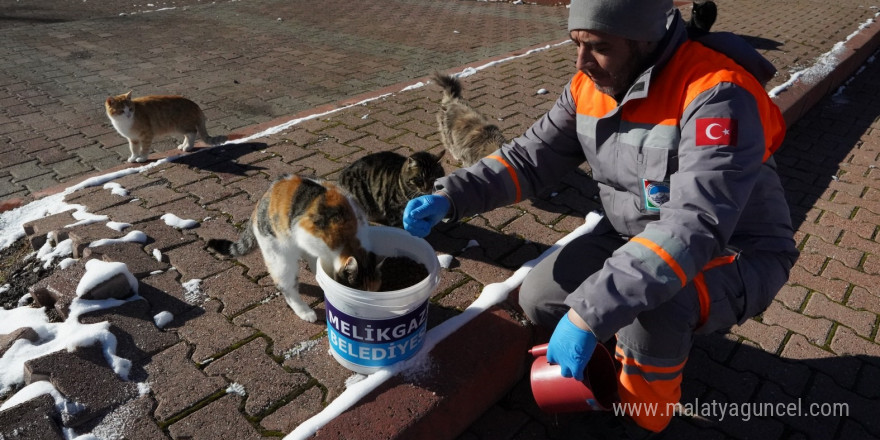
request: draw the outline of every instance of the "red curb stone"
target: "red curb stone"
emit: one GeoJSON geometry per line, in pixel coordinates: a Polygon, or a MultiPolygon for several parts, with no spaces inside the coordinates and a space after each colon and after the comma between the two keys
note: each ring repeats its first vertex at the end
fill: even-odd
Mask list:
{"type": "Polygon", "coordinates": [[[205,399],[227,386],[226,381],[218,377],[209,377],[203,374],[190,359],[188,344],[180,343],[155,355],[145,367],[148,374],[148,382],[157,402],[157,406],[154,413],[156,418],[161,421],[169,418],[205,399]]]}
{"type": "Polygon", "coordinates": [[[52,397],[44,394],[0,412],[0,437],[5,439],[38,440],[62,440],[66,438],[63,434],[61,429],[53,417],[57,417],[57,411],[52,397]]]}
{"type": "Polygon", "coordinates": [[[173,439],[204,440],[229,439],[244,440],[258,440],[262,439],[261,435],[245,418],[238,410],[242,398],[234,395],[226,395],[170,426],[169,431],[173,439]]]}
{"type": "Polygon", "coordinates": [[[261,414],[274,404],[280,401],[288,395],[302,390],[309,381],[308,377],[301,373],[289,373],[279,364],[266,353],[267,345],[265,339],[257,338],[214,361],[203,370],[207,375],[219,375],[231,382],[243,385],[245,393],[245,412],[252,417],[261,414]]]}
{"type": "Polygon", "coordinates": [[[12,210],[24,205],[29,201],[28,199],[17,197],[13,198],[2,200],[0,200],[0,213],[12,210]]]}
{"type": "Polygon", "coordinates": [[[496,306],[489,311],[480,314],[457,331],[438,343],[428,355],[426,368],[401,373],[380,386],[341,416],[331,421],[316,433],[315,438],[348,438],[352,432],[362,431],[369,432],[380,438],[454,438],[461,433],[520,379],[524,371],[530,332],[496,306]],[[493,335],[485,338],[474,338],[473,335],[493,335]]]}
{"type": "Polygon", "coordinates": [[[59,392],[70,400],[84,406],[82,411],[74,413],[62,413],[63,424],[68,427],[75,427],[104,414],[121,404],[138,396],[136,383],[124,381],[110,368],[99,343],[88,347],[78,347],[73,352],[61,351],[27,361],[25,365],[25,383],[30,384],[40,380],[49,380],[59,392]]]}

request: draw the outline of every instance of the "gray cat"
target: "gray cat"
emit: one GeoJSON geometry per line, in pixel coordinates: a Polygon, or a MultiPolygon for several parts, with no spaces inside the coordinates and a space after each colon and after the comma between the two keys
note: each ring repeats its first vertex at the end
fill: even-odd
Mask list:
{"type": "Polygon", "coordinates": [[[434,79],[443,89],[443,97],[441,103],[441,109],[437,114],[439,130],[444,147],[465,167],[469,166],[498,149],[506,140],[500,128],[492,123],[491,120],[469,105],[462,97],[462,88],[459,80],[452,76],[436,73],[434,79]]]}
{"type": "Polygon", "coordinates": [[[401,227],[403,210],[410,199],[433,192],[434,181],[445,174],[440,161],[446,151],[442,151],[436,155],[426,152],[417,152],[408,157],[395,152],[385,151],[367,155],[348,165],[340,173],[338,181],[339,185],[351,194],[367,214],[369,221],[390,226],[401,227]]]}

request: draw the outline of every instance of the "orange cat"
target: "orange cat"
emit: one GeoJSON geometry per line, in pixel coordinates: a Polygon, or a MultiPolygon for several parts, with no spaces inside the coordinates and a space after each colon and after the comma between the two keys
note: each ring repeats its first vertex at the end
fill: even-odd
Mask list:
{"type": "Polygon", "coordinates": [[[131,154],[127,162],[143,162],[147,160],[154,137],[173,134],[182,134],[186,138],[177,148],[185,152],[192,150],[196,139],[200,138],[208,144],[215,145],[227,141],[225,136],[210,137],[205,126],[205,117],[200,107],[192,101],[180,96],[147,96],[131,99],[132,91],[125,94],[107,98],[105,105],[106,112],[117,132],[128,140],[131,154]]]}
{"type": "Polygon", "coordinates": [[[289,305],[302,320],[316,322],[316,313],[300,298],[298,286],[299,259],[305,259],[314,272],[318,259],[333,266],[328,272],[337,282],[360,290],[377,291],[381,285],[380,262],[375,254],[367,250],[369,246],[365,232],[368,223],[365,215],[349,194],[330,182],[293,175],[286,175],[277,180],[261,198],[237,241],[210,239],[206,245],[222,255],[243,256],[259,246],[269,274],[289,305]]]}

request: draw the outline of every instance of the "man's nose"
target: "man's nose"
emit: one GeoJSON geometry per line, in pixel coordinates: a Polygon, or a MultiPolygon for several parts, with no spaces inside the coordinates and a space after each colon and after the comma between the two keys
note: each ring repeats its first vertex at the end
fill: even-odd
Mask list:
{"type": "Polygon", "coordinates": [[[577,70],[583,70],[587,67],[588,63],[595,63],[595,58],[591,54],[584,46],[580,46],[577,53],[576,66],[577,70]]]}

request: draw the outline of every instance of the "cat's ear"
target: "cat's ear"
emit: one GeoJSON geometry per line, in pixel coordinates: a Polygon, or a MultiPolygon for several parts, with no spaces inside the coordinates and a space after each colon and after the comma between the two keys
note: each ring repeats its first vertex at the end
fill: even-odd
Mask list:
{"type": "Polygon", "coordinates": [[[441,149],[441,150],[438,154],[434,155],[434,157],[435,161],[439,163],[441,159],[442,159],[446,152],[446,150],[445,149],[441,149]]]}
{"type": "Polygon", "coordinates": [[[359,267],[357,260],[353,256],[349,256],[344,263],[340,271],[345,277],[350,282],[356,279],[359,267]]]}
{"type": "Polygon", "coordinates": [[[124,95],[125,97],[125,99],[130,100],[132,95],[133,91],[130,91],[124,95]]]}

